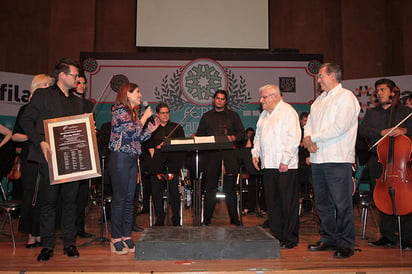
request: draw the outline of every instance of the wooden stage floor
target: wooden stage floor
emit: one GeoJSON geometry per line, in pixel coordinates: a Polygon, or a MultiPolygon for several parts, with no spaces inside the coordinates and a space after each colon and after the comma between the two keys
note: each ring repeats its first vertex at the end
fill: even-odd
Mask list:
{"type": "MultiPolygon", "coordinates": [[[[302,216],[301,221],[306,221],[301,224],[300,233],[300,243],[296,248],[288,250],[280,250],[281,258],[277,259],[210,260],[152,261],[136,261],[134,254],[122,255],[114,255],[110,253],[109,244],[100,240],[99,209],[96,205],[89,209],[87,220],[87,231],[97,235],[99,240],[85,246],[81,244],[89,243],[90,239],[78,239],[80,258],[69,258],[63,255],[63,248],[61,240],[57,240],[54,256],[49,261],[39,263],[36,259],[41,247],[33,249],[25,249],[26,235],[17,233],[17,248],[13,249],[11,239],[0,235],[0,273],[65,273],[72,272],[95,273],[231,273],[380,273],[412,273],[412,252],[405,251],[401,254],[398,248],[372,248],[367,245],[367,240],[361,240],[361,223],[358,210],[355,205],[357,244],[355,255],[347,259],[333,259],[333,251],[321,252],[311,252],[307,251],[307,245],[318,241],[318,224],[310,220],[311,214],[302,216]]],[[[229,225],[224,202],[220,202],[216,207],[215,217],[212,221],[212,226],[224,226],[229,225]]],[[[262,224],[265,219],[254,214],[250,214],[243,217],[244,226],[254,226],[262,224]]],[[[369,239],[376,240],[379,236],[378,231],[371,218],[368,223],[367,232],[369,239]]],[[[143,227],[149,227],[149,214],[142,214],[137,217],[138,224],[143,227]]],[[[185,210],[184,217],[185,226],[192,226],[191,210],[185,210]]],[[[142,233],[133,233],[134,240],[138,240],[142,233]]],[[[109,234],[102,235],[109,238],[109,234]]],[[[5,230],[9,229],[7,224],[5,230]]]]}

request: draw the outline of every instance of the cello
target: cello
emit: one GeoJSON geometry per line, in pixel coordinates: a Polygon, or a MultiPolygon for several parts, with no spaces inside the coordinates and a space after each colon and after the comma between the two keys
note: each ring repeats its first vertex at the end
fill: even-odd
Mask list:
{"type": "MultiPolygon", "coordinates": [[[[382,166],[383,170],[381,177],[376,180],[376,184],[373,195],[375,203],[379,210],[386,214],[395,216],[406,215],[412,212],[412,172],[411,167],[412,145],[412,141],[410,137],[403,135],[395,136],[388,136],[392,131],[399,127],[402,122],[409,118],[410,114],[383,137],[379,141],[377,149],[378,161],[382,166]]],[[[394,89],[395,96],[392,100],[391,113],[391,127],[394,123],[395,117],[395,111],[397,104],[399,94],[394,89]]]]}

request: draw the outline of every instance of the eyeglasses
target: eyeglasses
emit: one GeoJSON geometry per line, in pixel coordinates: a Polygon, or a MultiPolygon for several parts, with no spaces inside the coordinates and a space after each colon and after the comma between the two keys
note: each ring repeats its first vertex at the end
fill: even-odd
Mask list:
{"type": "Polygon", "coordinates": [[[159,114],[170,114],[170,111],[166,112],[159,112],[159,114]]]}
{"type": "Polygon", "coordinates": [[[79,74],[66,73],[64,74],[69,75],[75,78],[79,78],[79,74]]]}
{"type": "Polygon", "coordinates": [[[273,93],[271,94],[257,97],[260,99],[266,99],[271,96],[275,95],[275,93],[273,93]]]}

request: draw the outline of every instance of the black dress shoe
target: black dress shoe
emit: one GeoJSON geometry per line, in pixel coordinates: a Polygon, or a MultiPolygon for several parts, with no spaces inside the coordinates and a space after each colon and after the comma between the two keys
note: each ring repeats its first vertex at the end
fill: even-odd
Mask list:
{"type": "Polygon", "coordinates": [[[297,246],[297,244],[293,242],[289,241],[284,241],[286,242],[281,242],[280,245],[280,249],[291,249],[297,246]]]}
{"type": "Polygon", "coordinates": [[[210,219],[205,219],[202,224],[202,226],[209,226],[211,223],[210,219]]]}
{"type": "Polygon", "coordinates": [[[239,220],[237,219],[231,219],[230,222],[231,225],[240,226],[241,224],[239,220]]]}
{"type": "Polygon", "coordinates": [[[144,229],[136,225],[135,225],[132,227],[132,231],[137,232],[143,232],[144,230],[144,229]]]}
{"type": "Polygon", "coordinates": [[[379,240],[371,242],[368,242],[368,245],[374,247],[394,247],[395,245],[395,243],[387,238],[385,237],[381,237],[379,240]]]}
{"type": "Polygon", "coordinates": [[[332,250],[336,250],[336,245],[332,245],[323,243],[323,242],[320,241],[316,243],[311,245],[308,245],[308,250],[311,251],[323,251],[332,250]]]}
{"type": "Polygon", "coordinates": [[[65,255],[69,256],[67,257],[71,257],[75,258],[79,257],[79,253],[76,246],[72,245],[68,247],[64,247],[63,251],[65,255]]]}
{"type": "Polygon", "coordinates": [[[81,238],[90,238],[95,236],[95,235],[88,233],[84,231],[79,231],[78,233],[77,231],[77,236],[81,238]]]}
{"type": "Polygon", "coordinates": [[[353,249],[349,248],[343,247],[338,246],[337,249],[334,254],[334,258],[347,258],[351,257],[354,253],[353,249]]]}
{"type": "Polygon", "coordinates": [[[181,227],[180,221],[173,221],[173,226],[177,227],[181,227]]]}
{"type": "Polygon", "coordinates": [[[37,242],[33,242],[35,243],[27,244],[26,243],[26,248],[31,249],[32,248],[36,248],[38,246],[37,242]]]}
{"type": "Polygon", "coordinates": [[[53,254],[53,249],[49,248],[43,248],[37,258],[37,261],[41,262],[49,260],[52,256],[53,258],[54,252],[53,254]]]}

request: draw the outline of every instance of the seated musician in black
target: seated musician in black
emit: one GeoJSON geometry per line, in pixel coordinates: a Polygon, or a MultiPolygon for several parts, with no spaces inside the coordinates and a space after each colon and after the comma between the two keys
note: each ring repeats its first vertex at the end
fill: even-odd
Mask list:
{"type": "MultiPolygon", "coordinates": [[[[411,109],[401,104],[396,105],[394,111],[394,120],[392,126],[390,120],[392,105],[392,99],[395,94],[394,90],[397,86],[392,80],[386,79],[381,79],[375,82],[376,97],[379,104],[374,108],[368,109],[362,122],[359,127],[359,135],[368,141],[369,145],[373,145],[383,136],[388,133],[393,126],[397,124],[411,112],[411,109]]],[[[375,247],[390,247],[395,246],[399,238],[398,230],[397,217],[380,212],[380,226],[381,238],[375,241],[369,242],[369,245],[375,247]]],[[[403,249],[408,251],[412,251],[412,215],[408,214],[400,217],[401,224],[402,240],[401,244],[403,249]]],[[[376,184],[376,180],[382,177],[383,167],[378,161],[378,156],[376,150],[376,146],[371,151],[369,159],[367,164],[369,168],[369,174],[373,188],[376,184]]],[[[393,131],[390,135],[395,137],[401,135],[412,136],[412,119],[409,119],[393,131]]]]}
{"type": "Polygon", "coordinates": [[[166,137],[175,138],[185,137],[184,131],[181,125],[170,121],[170,107],[165,103],[159,103],[156,108],[156,115],[160,121],[160,125],[152,134],[150,139],[143,144],[142,161],[149,161],[144,163],[148,168],[150,178],[152,199],[154,206],[156,221],[154,226],[164,226],[165,222],[165,216],[163,199],[163,195],[166,187],[168,193],[168,202],[171,206],[172,212],[172,224],[175,226],[180,226],[180,198],[178,186],[179,182],[179,173],[185,158],[185,152],[163,152],[160,150],[164,140],[166,137]]]}

